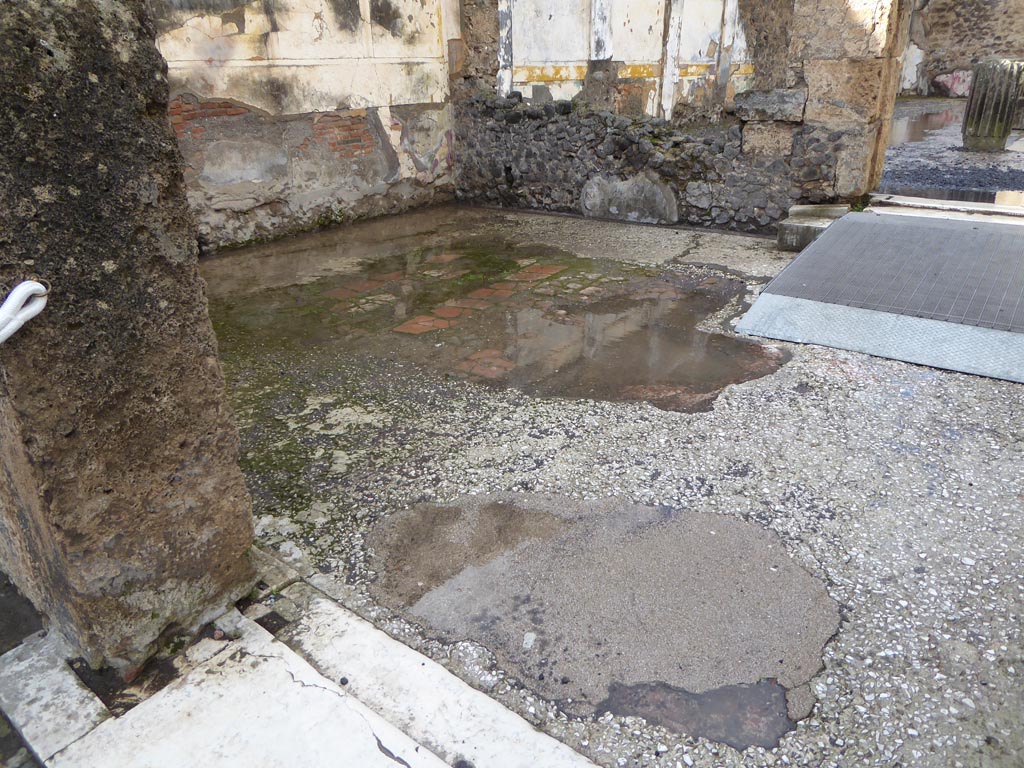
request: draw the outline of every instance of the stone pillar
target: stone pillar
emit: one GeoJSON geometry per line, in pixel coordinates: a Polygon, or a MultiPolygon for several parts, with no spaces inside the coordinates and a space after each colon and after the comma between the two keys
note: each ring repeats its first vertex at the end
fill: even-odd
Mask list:
{"type": "Polygon", "coordinates": [[[153,651],[160,636],[196,629],[249,590],[254,575],[247,555],[253,536],[250,503],[237,462],[237,435],[225,405],[222,377],[197,262],[196,232],[186,204],[180,156],[166,117],[167,81],[144,0],[23,0],[0,4],[0,238],[0,285],[8,287],[32,272],[53,284],[47,308],[0,348],[0,565],[56,628],[94,665],[108,663],[129,674],[153,651]]]}
{"type": "Polygon", "coordinates": [[[819,128],[822,135],[837,136],[841,148],[836,157],[835,192],[841,198],[851,199],[875,190],[881,179],[894,106],[902,68],[900,57],[906,48],[911,7],[907,0],[795,0],[793,28],[790,45],[790,59],[800,67],[808,90],[804,119],[807,126],[819,128]]]}
{"type": "Polygon", "coordinates": [[[1013,129],[1019,100],[1024,89],[1024,63],[1005,59],[990,59],[976,65],[962,128],[964,147],[969,150],[980,151],[1005,151],[1008,137],[1013,129]]]}

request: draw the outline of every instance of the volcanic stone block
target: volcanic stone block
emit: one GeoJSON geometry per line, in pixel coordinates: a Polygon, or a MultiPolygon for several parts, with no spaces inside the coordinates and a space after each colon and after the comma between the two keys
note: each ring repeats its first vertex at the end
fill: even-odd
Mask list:
{"type": "Polygon", "coordinates": [[[796,0],[794,4],[792,29],[790,33],[790,55],[793,60],[824,59],[864,59],[888,57],[895,51],[902,51],[905,47],[911,3],[900,3],[892,0],[796,0]]]}
{"type": "Polygon", "coordinates": [[[153,43],[155,34],[144,0],[21,0],[0,5],[0,180],[5,215],[0,220],[0,284],[9,286],[32,272],[52,283],[47,310],[0,348],[0,565],[72,646],[93,664],[108,663],[128,673],[150,654],[160,638],[197,628],[249,590],[253,579],[247,553],[253,538],[250,503],[237,461],[238,439],[225,403],[215,338],[208,318],[204,284],[198,274],[196,233],[185,199],[180,156],[167,120],[167,70],[153,43]]]}
{"type": "Polygon", "coordinates": [[[803,88],[777,89],[765,91],[749,91],[736,94],[734,101],[734,112],[744,121],[769,121],[802,122],[804,114],[804,107],[807,100],[807,91],[803,88]]]}
{"type": "Polygon", "coordinates": [[[581,195],[581,206],[583,214],[588,217],[607,218],[642,223],[675,224],[679,217],[676,199],[671,189],[663,182],[653,180],[642,174],[624,180],[608,179],[596,176],[584,185],[581,195]]]}

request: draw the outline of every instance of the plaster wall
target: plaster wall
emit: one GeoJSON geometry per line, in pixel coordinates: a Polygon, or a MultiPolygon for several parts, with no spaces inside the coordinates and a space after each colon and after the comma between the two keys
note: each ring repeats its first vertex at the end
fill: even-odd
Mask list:
{"type": "MultiPolygon", "coordinates": [[[[612,0],[492,0],[490,11],[497,19],[492,46],[476,41],[467,71],[474,73],[457,84],[457,183],[460,199],[634,219],[716,225],[747,231],[771,231],[792,204],[854,199],[874,189],[881,174],[910,6],[890,0],[659,0],[620,4],[612,0]],[[506,53],[488,61],[481,55],[492,49],[506,53]],[[636,205],[621,202],[633,194],[636,205]]],[[[486,3],[476,0],[462,22],[465,29],[485,30],[486,3]]]]}
{"type": "Polygon", "coordinates": [[[509,44],[512,52],[512,73],[503,96],[514,89],[534,98],[572,99],[586,90],[594,71],[593,62],[611,62],[611,66],[599,69],[605,80],[614,80],[616,88],[632,92],[641,113],[653,116],[671,116],[676,107],[714,102],[720,105],[736,92],[749,89],[753,84],[739,0],[516,0],[508,5],[511,21],[509,44]]]}
{"type": "Polygon", "coordinates": [[[449,96],[449,39],[458,39],[458,0],[255,0],[243,5],[225,0],[154,0],[160,51],[167,60],[172,97],[171,116],[185,159],[189,202],[198,216],[202,242],[209,247],[235,244],[328,223],[395,211],[452,197],[452,141],[449,96]]]}

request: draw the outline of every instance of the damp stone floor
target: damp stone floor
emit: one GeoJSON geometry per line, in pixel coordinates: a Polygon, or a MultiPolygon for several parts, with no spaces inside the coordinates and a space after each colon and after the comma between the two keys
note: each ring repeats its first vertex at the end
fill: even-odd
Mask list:
{"type": "MultiPolygon", "coordinates": [[[[257,519],[258,543],[307,574],[305,580],[602,766],[1013,766],[1024,752],[1021,624],[1024,450],[1021,386],[827,349],[738,338],[731,328],[754,296],[789,260],[768,239],[454,207],[437,209],[221,254],[202,263],[257,519]]],[[[303,590],[290,589],[241,607],[286,642],[302,633],[303,590]]]]}

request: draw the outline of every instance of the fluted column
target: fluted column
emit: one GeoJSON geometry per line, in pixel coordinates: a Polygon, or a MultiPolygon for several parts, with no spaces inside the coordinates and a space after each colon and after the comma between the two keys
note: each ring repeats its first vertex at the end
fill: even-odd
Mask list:
{"type": "Polygon", "coordinates": [[[1015,114],[1024,84],[1024,62],[1005,59],[992,59],[980,63],[975,67],[972,87],[963,123],[964,147],[969,150],[986,151],[1003,151],[1013,126],[1015,114]]]}

